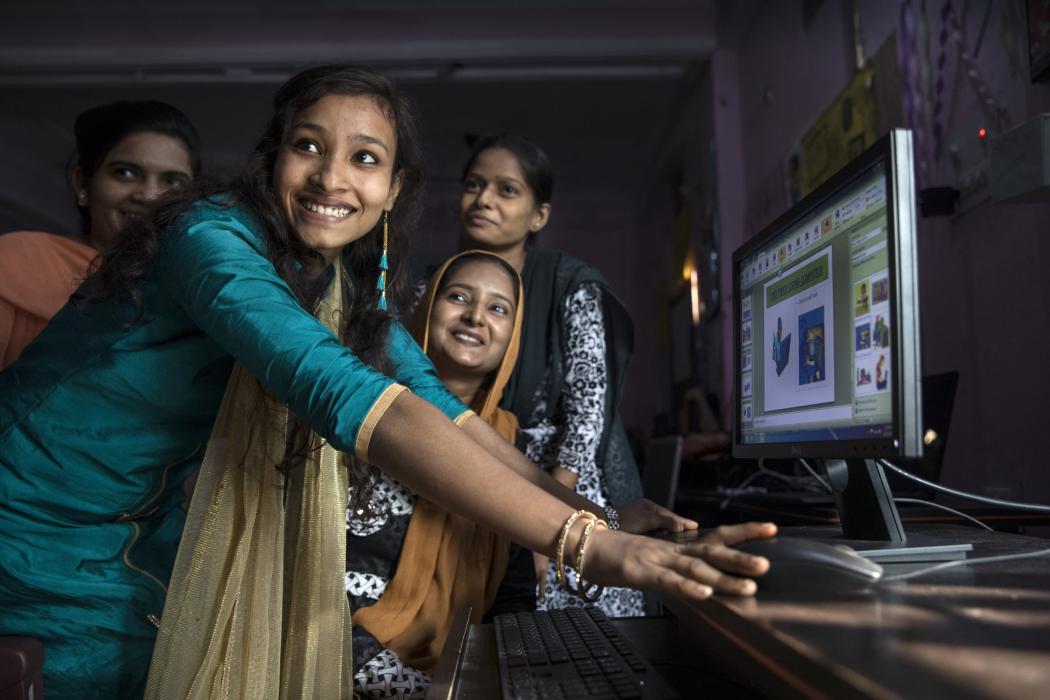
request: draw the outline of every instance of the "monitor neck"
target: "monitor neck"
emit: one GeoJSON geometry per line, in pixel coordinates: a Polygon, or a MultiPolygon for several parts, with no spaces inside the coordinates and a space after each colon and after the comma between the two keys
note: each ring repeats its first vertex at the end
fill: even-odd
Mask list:
{"type": "Polygon", "coordinates": [[[824,459],[823,463],[835,497],[844,537],[848,539],[881,541],[904,544],[906,538],[899,514],[893,499],[884,471],[877,461],[869,459],[824,459]]]}

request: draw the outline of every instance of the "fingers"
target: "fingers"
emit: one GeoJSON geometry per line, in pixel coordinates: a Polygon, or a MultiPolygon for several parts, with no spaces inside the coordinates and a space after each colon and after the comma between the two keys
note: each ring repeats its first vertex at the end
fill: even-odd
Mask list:
{"type": "Polygon", "coordinates": [[[675,514],[674,512],[647,499],[642,499],[643,505],[659,520],[664,523],[653,529],[662,529],[674,532],[678,532],[686,530],[695,530],[699,528],[699,524],[695,521],[675,514]]]}
{"type": "Polygon", "coordinates": [[[753,595],[758,587],[751,578],[765,573],[769,567],[768,560],[732,548],[729,544],[756,537],[770,537],[776,533],[776,527],[768,523],[748,523],[743,525],[724,526],[693,543],[678,544],[601,529],[595,531],[585,564],[588,580],[606,585],[624,585],[637,588],[654,590],[694,600],[704,599],[714,593],[738,595],[753,595]]]}
{"type": "Polygon", "coordinates": [[[622,530],[633,533],[640,534],[657,530],[664,530],[675,532],[698,529],[699,525],[693,520],[676,515],[671,511],[646,499],[639,499],[620,508],[622,530]]]}
{"type": "MultiPolygon", "coordinates": [[[[695,600],[703,599],[714,593],[738,595],[753,595],[757,587],[751,577],[763,574],[770,566],[767,560],[735,550],[719,542],[696,543],[680,545],[634,536],[620,537],[612,554],[618,555],[618,563],[622,565],[622,576],[628,586],[651,589],[695,600]]],[[[603,545],[595,554],[595,575],[601,565],[597,562],[607,554],[603,545]]]]}
{"type": "Polygon", "coordinates": [[[699,564],[700,559],[686,559],[685,570],[680,573],[689,576],[695,576],[699,570],[711,571],[714,578],[708,578],[707,586],[711,588],[715,593],[726,593],[732,595],[754,595],[759,586],[750,578],[734,576],[714,568],[707,564],[703,565],[699,564]]]}
{"type": "Polygon", "coordinates": [[[701,543],[682,546],[680,550],[682,555],[701,559],[721,571],[739,574],[745,576],[758,576],[764,574],[769,568],[769,561],[763,557],[746,553],[721,544],[701,543]]]}
{"type": "Polygon", "coordinates": [[[701,583],[688,576],[684,576],[672,569],[666,569],[657,572],[657,579],[652,588],[659,591],[671,594],[684,599],[702,600],[710,597],[714,592],[713,588],[707,584],[701,583]]]}
{"type": "Polygon", "coordinates": [[[754,581],[748,578],[734,576],[718,568],[723,566],[730,570],[754,574],[760,569],[768,568],[768,563],[763,559],[733,552],[727,548],[719,546],[699,545],[697,547],[707,547],[708,551],[701,550],[706,558],[702,558],[695,553],[677,553],[666,561],[666,568],[660,572],[661,583],[665,586],[670,586],[672,593],[700,599],[708,597],[713,593],[740,595],[753,595],[757,587],[754,581]],[[747,560],[741,560],[735,555],[742,555],[747,560]]]}
{"type": "Polygon", "coordinates": [[[733,525],[723,525],[702,535],[700,541],[707,543],[719,543],[731,546],[744,541],[752,539],[774,537],[777,532],[777,526],[770,522],[762,523],[749,522],[733,525]]]}
{"type": "Polygon", "coordinates": [[[537,582],[537,594],[538,600],[542,601],[545,596],[547,585],[547,580],[549,564],[549,558],[541,554],[533,553],[535,573],[537,582]]]}

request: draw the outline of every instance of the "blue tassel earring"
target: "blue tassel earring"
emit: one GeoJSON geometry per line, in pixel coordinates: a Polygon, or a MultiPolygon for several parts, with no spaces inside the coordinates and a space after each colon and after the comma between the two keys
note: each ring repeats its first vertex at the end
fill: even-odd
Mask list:
{"type": "Polygon", "coordinates": [[[387,311],[386,288],[386,279],[389,268],[387,251],[388,247],[388,235],[389,229],[388,212],[384,210],[383,217],[383,247],[381,259],[379,265],[379,272],[377,288],[380,292],[380,297],[378,303],[378,308],[383,311],[387,311]]]}

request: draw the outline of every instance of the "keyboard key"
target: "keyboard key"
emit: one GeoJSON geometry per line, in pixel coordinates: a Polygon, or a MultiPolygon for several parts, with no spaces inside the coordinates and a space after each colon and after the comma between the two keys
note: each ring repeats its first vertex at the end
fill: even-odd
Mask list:
{"type": "Polygon", "coordinates": [[[541,650],[530,650],[527,655],[527,660],[530,665],[546,665],[548,662],[547,654],[541,650]]]}

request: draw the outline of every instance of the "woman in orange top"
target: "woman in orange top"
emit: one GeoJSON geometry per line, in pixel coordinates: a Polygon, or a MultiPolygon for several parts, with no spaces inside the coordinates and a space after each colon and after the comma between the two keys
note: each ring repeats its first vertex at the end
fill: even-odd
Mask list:
{"type": "Polygon", "coordinates": [[[0,236],[0,369],[12,364],[83,281],[96,254],[112,245],[129,219],[145,212],[151,200],[169,190],[182,188],[200,171],[199,138],[191,122],[181,111],[161,101],[124,101],[92,108],[78,115],[74,128],[77,148],[72,180],[81,221],[82,240],[41,232],[14,232],[0,236]]]}

